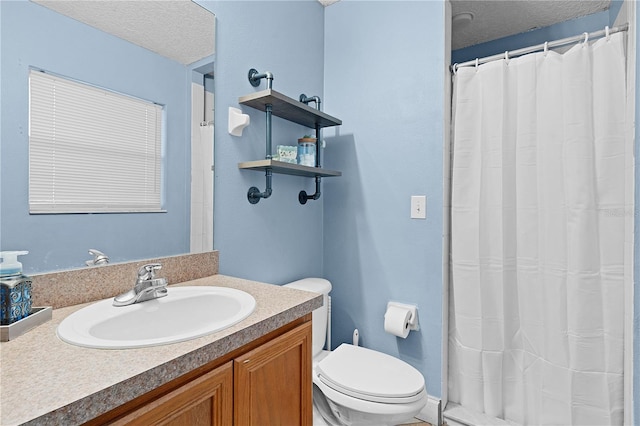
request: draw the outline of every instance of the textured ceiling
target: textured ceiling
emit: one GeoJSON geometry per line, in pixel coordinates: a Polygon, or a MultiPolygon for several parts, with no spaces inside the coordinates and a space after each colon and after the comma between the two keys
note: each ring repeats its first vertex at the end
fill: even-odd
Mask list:
{"type": "Polygon", "coordinates": [[[610,0],[512,0],[505,1],[469,0],[451,0],[452,8],[452,16],[468,11],[474,15],[473,21],[469,25],[459,27],[455,25],[452,28],[452,49],[457,49],[547,26],[609,9],[610,0]]]}
{"type": "MultiPolygon", "coordinates": [[[[610,7],[611,0],[450,0],[452,5],[452,16],[462,13],[472,13],[474,17],[471,23],[465,26],[452,25],[452,49],[458,49],[547,26],[606,10],[610,7]]],[[[340,0],[318,0],[323,6],[328,6],[340,0]]]]}
{"type": "Polygon", "coordinates": [[[30,0],[74,19],[111,34],[186,65],[213,54],[215,50],[215,15],[190,0],[77,0],[73,1],[63,0],[30,0]]]}
{"type": "MultiPolygon", "coordinates": [[[[58,12],[185,64],[189,64],[214,53],[215,16],[191,0],[35,0],[30,0],[58,12]]],[[[465,12],[473,13],[474,19],[466,26],[454,25],[452,29],[452,49],[457,49],[551,25],[605,10],[609,8],[611,0],[451,0],[452,16],[465,12]]],[[[339,0],[318,0],[325,6],[331,5],[339,0]]]]}

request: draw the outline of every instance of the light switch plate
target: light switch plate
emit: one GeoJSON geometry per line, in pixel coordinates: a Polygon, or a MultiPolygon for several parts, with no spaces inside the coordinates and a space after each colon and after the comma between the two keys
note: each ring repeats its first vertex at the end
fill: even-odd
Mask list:
{"type": "Polygon", "coordinates": [[[426,195],[415,195],[411,197],[411,219],[426,219],[426,195]]]}

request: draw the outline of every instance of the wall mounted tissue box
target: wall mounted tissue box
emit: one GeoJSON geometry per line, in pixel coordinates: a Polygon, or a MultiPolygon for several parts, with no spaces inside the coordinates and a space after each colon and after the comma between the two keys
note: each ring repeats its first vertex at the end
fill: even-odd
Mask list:
{"type": "Polygon", "coordinates": [[[228,133],[234,136],[242,136],[243,130],[246,127],[250,124],[250,116],[246,114],[243,114],[241,110],[233,107],[229,107],[228,112],[228,133]]]}

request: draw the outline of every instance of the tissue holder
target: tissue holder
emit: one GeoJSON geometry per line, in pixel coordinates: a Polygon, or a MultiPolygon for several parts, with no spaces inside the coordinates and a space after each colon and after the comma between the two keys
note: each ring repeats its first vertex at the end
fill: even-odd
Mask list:
{"type": "Polygon", "coordinates": [[[387,311],[391,305],[399,308],[403,308],[409,310],[411,314],[409,321],[409,330],[419,330],[419,323],[418,318],[417,307],[418,306],[391,301],[387,305],[387,311]]]}

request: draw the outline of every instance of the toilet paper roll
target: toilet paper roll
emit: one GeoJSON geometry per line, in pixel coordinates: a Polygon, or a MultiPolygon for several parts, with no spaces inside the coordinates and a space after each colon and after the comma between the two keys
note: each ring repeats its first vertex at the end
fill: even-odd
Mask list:
{"type": "Polygon", "coordinates": [[[402,338],[406,338],[408,336],[410,329],[409,321],[411,316],[411,311],[407,308],[391,305],[389,305],[384,316],[384,330],[389,333],[402,338]]]}

